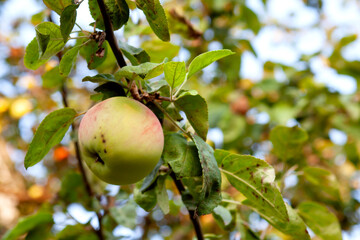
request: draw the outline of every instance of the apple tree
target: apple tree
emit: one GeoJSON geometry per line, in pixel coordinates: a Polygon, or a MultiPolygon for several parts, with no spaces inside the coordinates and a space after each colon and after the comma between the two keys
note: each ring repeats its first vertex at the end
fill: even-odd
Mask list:
{"type": "MultiPolygon", "coordinates": [[[[33,108],[26,98],[17,100],[27,114],[32,111],[39,121],[30,142],[18,144],[26,154],[22,163],[26,169],[44,164],[48,173],[45,182],[27,187],[26,201],[32,210],[23,211],[23,217],[9,228],[0,228],[4,240],[19,239],[154,239],[159,234],[168,239],[312,239],[342,239],[342,231],[350,228],[358,222],[358,199],[351,194],[359,188],[357,172],[359,165],[359,140],[360,100],[358,92],[343,95],[316,81],[314,70],[308,62],[323,57],[319,52],[301,56],[302,68],[267,60],[263,65],[264,77],[258,82],[241,77],[242,56],[246,54],[258,55],[251,40],[266,24],[245,1],[204,1],[114,0],[43,0],[45,9],[32,17],[35,36],[27,45],[22,58],[24,68],[16,69],[41,78],[41,86],[30,92],[36,100],[37,108],[33,108]],[[69,210],[75,202],[77,207],[93,214],[91,220],[82,223],[69,210]],[[93,20],[90,30],[77,23],[81,15],[78,10],[85,5],[93,20]],[[343,144],[332,139],[332,133],[348,137],[343,144]],[[56,219],[59,214],[72,221],[62,224],[56,219]],[[279,81],[279,71],[286,80],[279,81]],[[133,237],[126,237],[126,231],[130,231],[133,237]]],[[[350,61],[343,57],[342,49],[356,40],[357,36],[349,35],[342,38],[334,44],[332,54],[326,58],[328,66],[340,73],[359,79],[359,61],[350,61]]],[[[6,119],[16,118],[16,113],[5,107],[6,98],[0,98],[0,113],[6,113],[6,119]]],[[[321,10],[321,1],[314,1],[306,7],[321,10]]],[[[5,135],[7,139],[19,135],[8,130],[5,135]]],[[[279,24],[279,28],[297,32],[296,26],[287,28],[279,24]]],[[[26,113],[19,111],[19,119],[26,113]]],[[[267,1],[258,2],[267,7],[267,1]]]]}

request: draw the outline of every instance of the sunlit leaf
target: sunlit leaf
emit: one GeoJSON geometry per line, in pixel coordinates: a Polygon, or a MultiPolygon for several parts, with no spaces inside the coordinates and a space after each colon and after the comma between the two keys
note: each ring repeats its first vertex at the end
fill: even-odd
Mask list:
{"type": "Polygon", "coordinates": [[[40,225],[45,224],[52,224],[53,222],[52,216],[50,213],[44,212],[39,212],[39,213],[20,219],[16,226],[7,232],[5,234],[2,238],[2,240],[15,240],[19,239],[22,235],[26,233],[40,225]]]}
{"type": "Polygon", "coordinates": [[[185,62],[168,62],[164,64],[164,70],[165,78],[169,85],[170,85],[171,89],[174,89],[181,85],[184,82],[186,73],[185,64],[185,62]]]}
{"type": "Polygon", "coordinates": [[[161,175],[158,177],[157,184],[157,185],[155,189],[156,192],[157,202],[160,208],[164,214],[168,214],[170,209],[169,208],[169,201],[168,194],[167,194],[165,182],[167,175],[161,175]]]}
{"type": "Polygon", "coordinates": [[[335,175],[330,171],[322,168],[316,167],[305,167],[303,170],[305,178],[318,189],[317,193],[320,190],[324,191],[329,197],[335,200],[340,200],[339,184],[337,180],[335,175]]]}
{"type": "Polygon", "coordinates": [[[60,27],[61,33],[63,37],[65,43],[66,43],[71,32],[74,26],[76,21],[77,11],[76,11],[79,5],[77,5],[73,4],[66,7],[65,8],[62,12],[60,18],[60,27]]]}
{"type": "Polygon", "coordinates": [[[48,88],[59,87],[63,84],[64,84],[66,78],[60,75],[59,70],[59,66],[57,66],[47,72],[42,76],[43,86],[43,87],[48,88]]]}
{"type": "Polygon", "coordinates": [[[341,240],[342,238],[341,228],[337,217],[324,206],[318,203],[314,202],[302,202],[298,207],[298,211],[299,215],[303,218],[306,224],[313,230],[315,234],[319,236],[323,239],[330,240],[341,240]]]}
{"type": "Polygon", "coordinates": [[[207,135],[209,125],[208,124],[208,113],[207,104],[204,98],[203,98],[195,91],[183,91],[174,103],[177,108],[185,113],[188,120],[198,135],[205,140],[207,135]]]}
{"type": "Polygon", "coordinates": [[[119,42],[119,47],[123,53],[130,61],[132,65],[138,65],[142,63],[148,62],[150,61],[150,57],[146,52],[146,51],[140,48],[137,48],[127,44],[128,43],[123,42],[119,42]]]}
{"type": "Polygon", "coordinates": [[[141,45],[141,46],[148,54],[149,55],[152,62],[159,62],[157,63],[163,62],[165,58],[172,59],[178,55],[180,48],[180,47],[173,44],[169,42],[163,42],[159,40],[153,40],[151,41],[144,41],[141,45]]]}
{"type": "Polygon", "coordinates": [[[60,15],[65,8],[70,5],[73,4],[73,0],[43,0],[44,4],[49,8],[54,11],[58,14],[60,15]]]}
{"type": "MultiPolygon", "coordinates": [[[[105,0],[104,2],[106,7],[107,13],[109,16],[114,30],[118,30],[120,28],[128,21],[129,17],[129,9],[127,4],[125,0],[105,0]]],[[[105,27],[102,15],[100,11],[100,9],[98,5],[97,0],[89,0],[89,7],[91,15],[96,22],[96,28],[98,28],[105,31],[105,27]]]]}
{"type": "Polygon", "coordinates": [[[235,227],[236,215],[228,209],[221,205],[218,206],[213,209],[213,210],[212,214],[217,223],[225,230],[229,231],[233,229],[235,227]]]}
{"type": "MultiPolygon", "coordinates": [[[[120,79],[124,77],[129,79],[133,79],[137,76],[138,76],[143,79],[145,79],[149,73],[150,73],[160,65],[163,65],[161,64],[148,62],[135,66],[126,66],[121,68],[115,75],[116,79],[120,79]]],[[[158,72],[159,76],[161,73],[162,72],[158,72]]]]}
{"type": "Polygon", "coordinates": [[[310,240],[310,237],[306,228],[306,225],[294,209],[293,209],[287,204],[285,204],[288,215],[288,220],[282,220],[266,211],[266,209],[261,206],[261,203],[257,202],[253,202],[249,198],[242,203],[251,207],[255,210],[274,227],[287,235],[291,236],[295,239],[304,240],[310,240]]]}
{"type": "Polygon", "coordinates": [[[130,199],[125,205],[118,207],[111,207],[109,210],[110,215],[114,218],[117,223],[117,224],[133,229],[136,227],[136,221],[137,215],[136,210],[137,206],[134,200],[130,199]]]}
{"type": "Polygon", "coordinates": [[[266,215],[284,222],[288,221],[289,217],[285,205],[283,198],[274,181],[275,179],[275,171],[269,164],[264,161],[248,155],[233,154],[224,150],[216,150],[215,153],[216,160],[230,183],[248,199],[252,206],[259,207],[258,212],[262,212],[266,215]]]}
{"type": "Polygon", "coordinates": [[[161,5],[159,0],[137,0],[136,3],[138,8],[142,10],[143,11],[150,26],[156,35],[163,41],[168,41],[170,40],[170,36],[168,27],[168,23],[166,17],[165,12],[161,5]]]}
{"type": "Polygon", "coordinates": [[[295,157],[301,155],[301,148],[305,142],[308,138],[306,131],[296,126],[291,128],[283,126],[276,126],[270,133],[270,140],[273,145],[275,154],[282,160],[287,160],[295,157]]]}
{"type": "Polygon", "coordinates": [[[189,78],[194,74],[212,63],[220,59],[233,54],[235,53],[227,49],[222,49],[224,50],[216,50],[207,52],[202,54],[198,56],[193,59],[189,66],[188,72],[188,76],[187,77],[189,78]]]}
{"type": "Polygon", "coordinates": [[[68,76],[75,65],[79,51],[81,46],[74,46],[74,47],[67,51],[63,56],[60,62],[59,67],[60,67],[59,70],[61,75],[66,77],[68,76]]]}
{"type": "Polygon", "coordinates": [[[69,108],[64,108],[52,112],[42,121],[38,128],[26,154],[24,164],[26,168],[30,167],[36,164],[43,159],[50,149],[61,141],[76,116],[76,110],[69,108]]]}
{"type": "Polygon", "coordinates": [[[151,211],[155,206],[157,202],[157,197],[156,193],[155,188],[153,188],[143,193],[140,189],[142,185],[142,182],[138,182],[133,192],[135,202],[142,208],[147,211],[151,211]]]}
{"type": "Polygon", "coordinates": [[[44,59],[48,59],[57,53],[63,48],[64,44],[61,32],[60,27],[55,24],[51,22],[43,22],[36,26],[36,33],[40,51],[40,60],[44,59]]]}
{"type": "Polygon", "coordinates": [[[202,200],[201,204],[197,207],[196,212],[200,215],[211,213],[214,208],[221,202],[221,189],[220,191],[221,183],[221,175],[214,155],[214,151],[211,146],[208,145],[203,139],[196,135],[192,135],[194,141],[197,148],[202,170],[202,188],[200,194],[202,200]]]}

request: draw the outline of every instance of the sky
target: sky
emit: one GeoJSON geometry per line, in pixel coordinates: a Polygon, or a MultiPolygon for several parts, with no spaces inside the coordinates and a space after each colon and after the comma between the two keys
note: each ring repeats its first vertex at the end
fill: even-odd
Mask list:
{"type": "MultiPolygon", "coordinates": [[[[267,60],[293,66],[301,70],[302,65],[299,60],[302,54],[310,55],[319,52],[326,57],[330,55],[332,51],[331,45],[327,42],[324,29],[329,29],[333,27],[339,27],[331,36],[336,41],[347,34],[360,34],[360,2],[355,0],[324,0],[322,17],[325,21],[319,22],[319,15],[316,9],[305,6],[301,0],[268,0],[267,10],[265,10],[261,0],[247,0],[246,4],[260,16],[260,20],[268,25],[261,30],[257,36],[247,34],[246,36],[252,43],[258,57],[249,52],[243,53],[240,75],[255,82],[261,80],[263,76],[263,65],[267,60]],[[297,31],[288,32],[283,29],[276,27],[277,23],[294,29],[297,31]]],[[[11,25],[20,17],[30,21],[31,16],[44,9],[41,2],[33,0],[8,0],[0,9],[0,27],[2,36],[14,36],[14,44],[18,46],[26,46],[35,36],[34,27],[29,23],[22,24],[16,34],[12,32],[11,25]]],[[[356,80],[349,76],[339,74],[334,70],[328,67],[322,57],[315,57],[310,62],[311,69],[315,74],[316,81],[324,84],[332,90],[345,95],[354,93],[357,89],[356,80]]],[[[0,92],[10,97],[16,96],[17,90],[3,78],[8,69],[4,59],[7,54],[1,54],[0,59],[0,92]]],[[[68,209],[70,214],[80,222],[85,222],[94,217],[94,213],[87,211],[79,205],[73,204],[68,209]]],[[[87,0],[78,9],[77,23],[90,32],[92,28],[87,24],[93,21],[87,8],[87,0]]],[[[342,53],[347,60],[360,60],[360,39],[346,47],[342,53]]],[[[25,139],[32,139],[31,124],[36,121],[35,116],[30,115],[20,121],[20,126],[23,130],[25,139]]],[[[338,145],[343,145],[348,137],[342,132],[336,129],[331,129],[329,133],[330,139],[338,145]]],[[[222,141],[222,132],[218,129],[211,129],[208,136],[219,146],[222,141]]],[[[26,174],[33,175],[46,175],[46,168],[39,164],[27,170],[26,174]]],[[[71,220],[62,213],[57,213],[54,218],[59,228],[65,224],[71,224],[71,220]]],[[[355,239],[360,235],[360,226],[354,226],[353,230],[343,234],[344,240],[355,239]]],[[[209,65],[205,70],[208,82],[214,74],[216,63],[209,65]]],[[[182,49],[177,60],[186,61],[190,56],[186,49],[182,49]]],[[[131,18],[135,21],[140,18],[145,18],[141,11],[131,11],[131,18]]],[[[94,75],[95,71],[88,71],[84,65],[83,72],[78,73],[80,82],[84,75],[94,75]]],[[[23,161],[23,152],[14,150],[12,158],[23,161]]],[[[116,229],[117,234],[138,234],[138,232],[130,232],[127,228],[116,229]]],[[[221,49],[222,45],[218,42],[212,42],[209,46],[209,50],[221,49]]],[[[260,112],[257,118],[258,122],[266,122],[269,116],[260,112]]],[[[140,43],[136,36],[129,39],[129,43],[137,47],[140,43]]],[[[242,37],[244,33],[240,32],[234,32],[234,37],[242,37]]],[[[0,44],[0,51],[7,53],[7,48],[0,44]]],[[[278,81],[285,81],[283,75],[280,71],[278,81]]],[[[116,35],[122,39],[122,30],[118,30],[116,35]]],[[[116,187],[110,185],[109,190],[116,192],[116,187]]],[[[55,23],[59,21],[57,15],[53,14],[55,23]]],[[[162,239],[161,236],[156,236],[152,239],[162,239]]],[[[287,184],[291,184],[296,180],[292,179],[287,184]]],[[[92,225],[98,225],[94,219],[92,225]]]]}

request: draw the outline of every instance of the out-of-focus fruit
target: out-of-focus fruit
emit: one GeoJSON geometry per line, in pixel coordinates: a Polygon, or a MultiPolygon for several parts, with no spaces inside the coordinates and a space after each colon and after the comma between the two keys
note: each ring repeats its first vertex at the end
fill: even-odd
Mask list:
{"type": "Polygon", "coordinates": [[[55,149],[53,153],[53,157],[56,162],[60,162],[63,161],[68,158],[69,154],[69,152],[67,148],[63,146],[62,146],[55,148],[55,149]]]}

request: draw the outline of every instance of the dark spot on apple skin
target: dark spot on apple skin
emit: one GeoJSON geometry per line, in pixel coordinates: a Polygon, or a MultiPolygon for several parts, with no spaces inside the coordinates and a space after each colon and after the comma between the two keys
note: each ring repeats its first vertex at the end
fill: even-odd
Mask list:
{"type": "Polygon", "coordinates": [[[108,150],[104,149],[104,153],[107,153],[107,151],[108,150]]]}
{"type": "Polygon", "coordinates": [[[96,153],[95,155],[96,159],[95,157],[95,162],[98,163],[98,162],[102,164],[102,165],[106,164],[104,162],[98,154],[96,153]]]}
{"type": "Polygon", "coordinates": [[[103,134],[101,134],[102,142],[105,143],[106,141],[103,134]]]}

